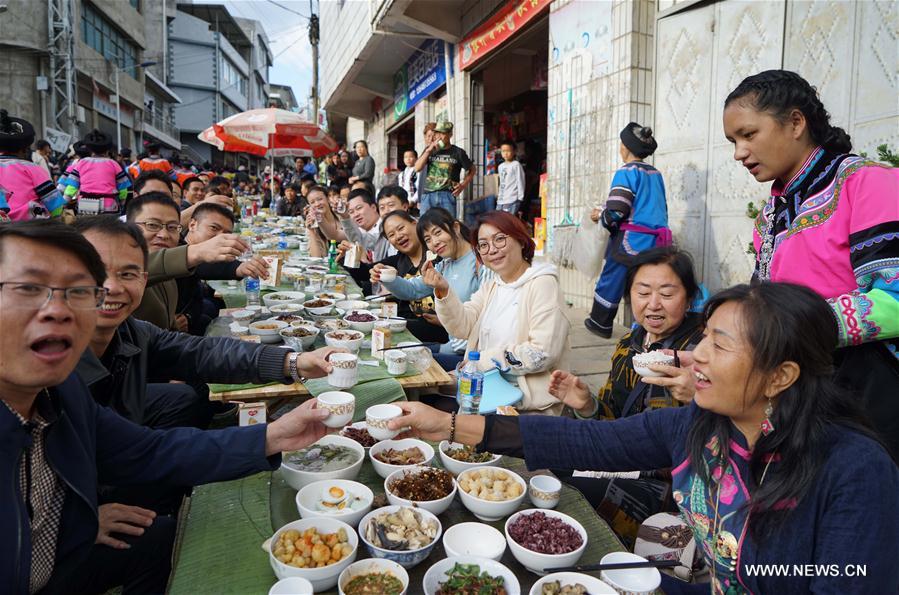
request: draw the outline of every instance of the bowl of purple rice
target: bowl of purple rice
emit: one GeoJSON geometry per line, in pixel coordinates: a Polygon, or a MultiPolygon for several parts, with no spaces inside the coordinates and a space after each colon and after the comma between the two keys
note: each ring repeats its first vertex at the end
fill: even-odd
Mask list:
{"type": "Polygon", "coordinates": [[[573,518],[556,510],[528,509],[516,513],[509,517],[505,525],[506,540],[515,559],[528,570],[541,576],[547,574],[545,569],[572,566],[576,564],[586,549],[588,538],[585,528],[573,518]]]}

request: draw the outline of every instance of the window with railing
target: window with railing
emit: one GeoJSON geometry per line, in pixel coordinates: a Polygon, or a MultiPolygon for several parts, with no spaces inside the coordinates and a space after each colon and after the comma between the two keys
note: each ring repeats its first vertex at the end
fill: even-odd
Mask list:
{"type": "Polygon", "coordinates": [[[224,57],[222,59],[222,79],[224,86],[237,89],[242,96],[247,96],[247,77],[244,77],[233,63],[224,57]]]}
{"type": "Polygon", "coordinates": [[[136,78],[136,70],[138,51],[137,46],[124,35],[107,19],[89,4],[82,2],[82,38],[85,44],[94,49],[129,75],[136,78]]]}

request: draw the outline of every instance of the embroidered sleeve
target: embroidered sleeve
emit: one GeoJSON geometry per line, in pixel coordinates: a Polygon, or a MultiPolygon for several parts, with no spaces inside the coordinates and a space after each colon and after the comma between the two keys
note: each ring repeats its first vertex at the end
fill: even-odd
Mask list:
{"type": "Polygon", "coordinates": [[[634,195],[633,185],[627,171],[623,169],[620,169],[614,174],[609,194],[606,200],[605,207],[601,219],[603,226],[614,232],[621,221],[626,220],[632,211],[634,195]]]}
{"type": "Polygon", "coordinates": [[[72,166],[64,177],[64,182],[61,178],[60,185],[56,188],[67,198],[71,198],[76,195],[80,187],[80,174],[77,162],[72,166]]]}
{"type": "Polygon", "coordinates": [[[840,346],[855,345],[866,342],[899,337],[899,200],[899,170],[871,164],[847,178],[844,190],[848,195],[852,210],[849,233],[849,256],[859,289],[828,299],[838,319],[840,346]]]}

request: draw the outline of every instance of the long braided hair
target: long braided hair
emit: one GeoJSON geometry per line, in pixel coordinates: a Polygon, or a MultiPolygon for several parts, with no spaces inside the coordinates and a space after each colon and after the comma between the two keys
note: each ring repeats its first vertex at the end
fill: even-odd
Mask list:
{"type": "Polygon", "coordinates": [[[794,108],[802,112],[806,119],[809,132],[814,143],[829,151],[839,153],[848,153],[852,150],[851,138],[842,128],[830,125],[830,116],[820,99],[817,90],[807,81],[795,72],[784,70],[768,70],[745,78],[725,99],[724,108],[737,99],[746,98],[756,110],[769,113],[780,122],[785,122],[794,108]]]}

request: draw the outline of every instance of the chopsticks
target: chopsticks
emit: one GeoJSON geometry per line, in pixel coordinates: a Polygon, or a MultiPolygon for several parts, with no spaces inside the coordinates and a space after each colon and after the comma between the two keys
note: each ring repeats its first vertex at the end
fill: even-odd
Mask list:
{"type": "Polygon", "coordinates": [[[420,347],[428,347],[431,345],[438,344],[433,342],[427,343],[421,343],[401,346],[397,346],[385,348],[376,351],[384,351],[396,349],[406,349],[420,347]]]}
{"type": "Polygon", "coordinates": [[[677,560],[646,560],[648,561],[634,562],[610,563],[603,564],[599,563],[566,567],[550,568],[545,569],[544,572],[548,573],[561,572],[582,572],[593,571],[616,570],[646,568],[669,568],[683,565],[677,560]]]}

